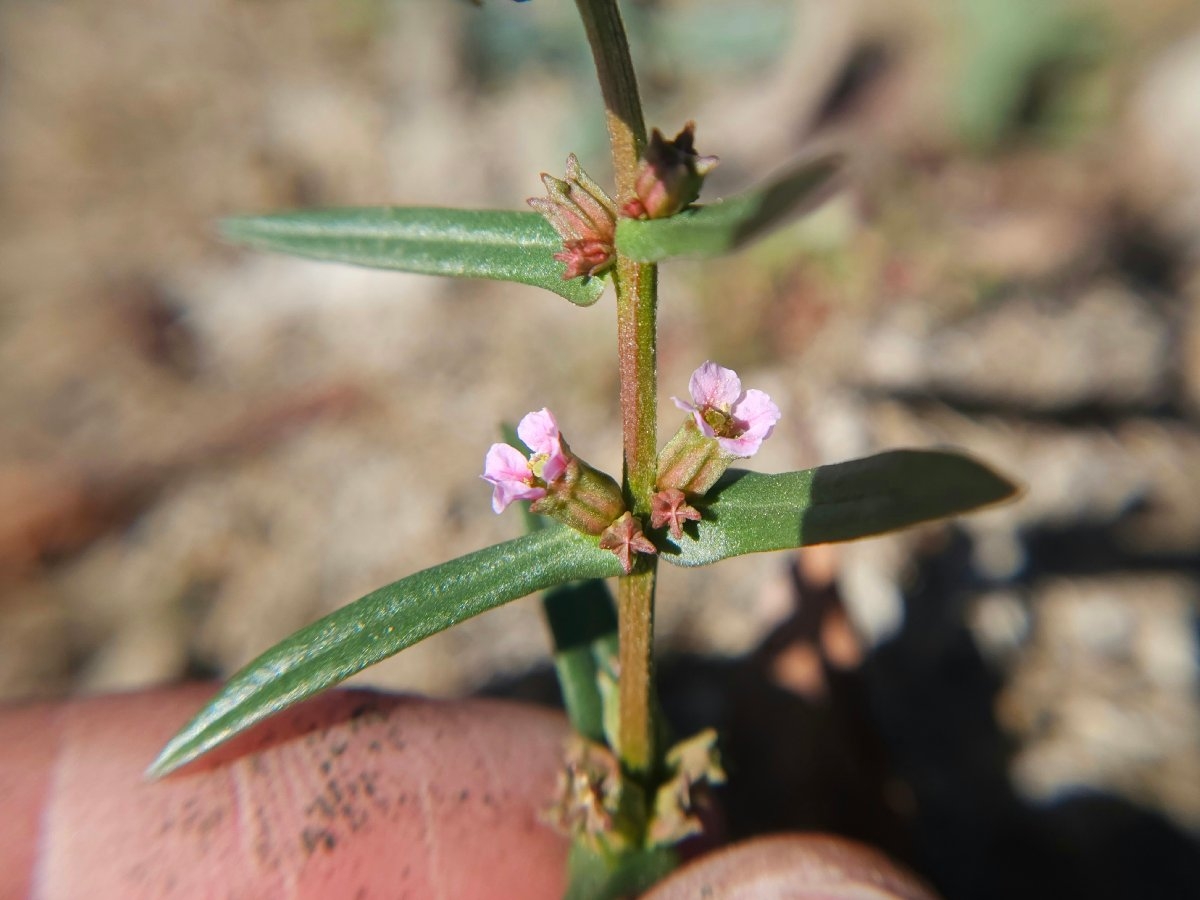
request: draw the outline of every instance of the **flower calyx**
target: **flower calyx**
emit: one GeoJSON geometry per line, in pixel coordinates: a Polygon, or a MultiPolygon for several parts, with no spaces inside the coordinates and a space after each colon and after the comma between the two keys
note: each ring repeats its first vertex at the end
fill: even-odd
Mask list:
{"type": "Polygon", "coordinates": [[[671,777],[660,786],[655,796],[654,810],[648,833],[649,843],[658,846],[670,846],[703,830],[703,818],[711,805],[710,788],[725,782],[725,774],[721,766],[717,746],[717,734],[712,728],[705,730],[677,744],[668,751],[666,761],[671,777]]]}
{"type": "Polygon", "coordinates": [[[717,166],[719,159],[714,156],[699,157],[694,148],[695,123],[689,121],[673,140],[668,141],[657,128],[653,130],[651,138],[642,155],[634,187],[635,197],[622,204],[621,213],[627,217],[641,219],[655,219],[668,217],[684,209],[698,198],[704,178],[717,166]]]}
{"type": "Polygon", "coordinates": [[[656,528],[667,527],[672,539],[679,540],[682,536],[684,523],[688,521],[700,521],[702,517],[699,511],[688,503],[686,495],[681,489],[671,487],[657,491],[651,498],[651,527],[656,528]]]}
{"type": "Polygon", "coordinates": [[[544,173],[540,176],[549,196],[542,198],[529,198],[528,204],[546,218],[563,241],[563,250],[553,256],[566,265],[562,276],[563,280],[601,275],[612,266],[616,257],[615,248],[616,206],[603,190],[581,167],[576,156],[572,154],[567,158],[566,181],[544,173]]]}
{"type": "Polygon", "coordinates": [[[758,390],[742,390],[740,378],[734,371],[707,360],[692,374],[689,384],[691,403],[672,397],[675,406],[692,414],[659,454],[657,480],[659,494],[671,488],[693,495],[703,495],[713,486],[734,460],[753,456],[772,432],[782,414],[767,394],[758,390]]]}
{"type": "Polygon", "coordinates": [[[483,479],[493,485],[492,509],[499,514],[514,500],[530,500],[533,512],[547,515],[583,533],[599,537],[626,509],[619,485],[608,475],[592,467],[574,454],[562,436],[555,418],[547,408],[525,415],[517,427],[518,438],[532,451],[528,457],[514,447],[501,443],[493,444],[486,455],[483,479]]]}
{"type": "Polygon", "coordinates": [[[614,754],[605,746],[576,735],[568,740],[563,767],[559,771],[555,800],[544,816],[551,826],[568,835],[575,841],[581,841],[597,850],[613,851],[624,845],[626,840],[616,827],[622,784],[620,767],[614,754]]]}
{"type": "Polygon", "coordinates": [[[628,510],[608,526],[601,535],[599,543],[600,548],[612,551],[617,557],[621,564],[623,572],[628,575],[632,572],[638,554],[655,555],[658,548],[644,535],[640,522],[628,510]]]}

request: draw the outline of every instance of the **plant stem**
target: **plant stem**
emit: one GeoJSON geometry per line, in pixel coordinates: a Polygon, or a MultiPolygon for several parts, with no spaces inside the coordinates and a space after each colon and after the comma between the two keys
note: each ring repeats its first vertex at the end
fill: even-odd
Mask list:
{"type": "MultiPolygon", "coordinates": [[[[617,298],[619,371],[624,455],[624,491],[635,515],[646,519],[655,485],[657,458],[657,384],[656,355],[657,270],[654,265],[641,264],[618,254],[614,280],[617,298]]],[[[619,685],[620,719],[617,753],[627,774],[646,782],[656,766],[652,647],[656,558],[643,558],[636,572],[618,581],[619,685]]],[[[631,57],[616,0],[576,0],[594,57],[605,106],[619,206],[633,196],[639,160],[647,136],[631,57]]]]}
{"type": "Polygon", "coordinates": [[[622,21],[616,0],[576,0],[594,58],[606,111],[619,204],[633,196],[638,161],[647,137],[635,74],[622,21]]]}

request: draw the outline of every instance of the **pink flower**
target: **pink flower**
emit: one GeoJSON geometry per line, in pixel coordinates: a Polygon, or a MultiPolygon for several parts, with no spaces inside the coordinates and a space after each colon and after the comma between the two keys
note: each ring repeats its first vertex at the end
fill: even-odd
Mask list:
{"type": "Polygon", "coordinates": [[[520,422],[517,430],[519,438],[534,452],[527,458],[515,448],[507,444],[497,443],[492,445],[486,455],[483,478],[494,486],[492,504],[494,511],[499,514],[511,503],[517,500],[539,500],[547,495],[547,486],[562,477],[569,463],[555,418],[548,409],[528,413],[520,422]]]}
{"type": "Polygon", "coordinates": [[[715,438],[722,451],[732,456],[746,458],[755,454],[781,417],[780,411],[767,394],[758,390],[743,391],[737,373],[707,360],[692,374],[689,385],[692,403],[671,397],[678,408],[692,413],[697,427],[706,436],[715,438]]]}

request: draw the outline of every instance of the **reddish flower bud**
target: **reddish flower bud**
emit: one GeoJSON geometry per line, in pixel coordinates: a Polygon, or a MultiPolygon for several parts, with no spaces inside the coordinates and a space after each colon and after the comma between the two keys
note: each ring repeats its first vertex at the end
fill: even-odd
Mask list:
{"type": "Polygon", "coordinates": [[[571,154],[567,159],[566,181],[543,173],[541,177],[549,195],[545,198],[529,198],[528,204],[545,217],[563,240],[564,250],[553,257],[566,265],[562,279],[599,275],[609,268],[615,260],[615,243],[616,209],[614,203],[597,183],[592,180],[580,166],[575,155],[571,154]]]}
{"type": "Polygon", "coordinates": [[[720,162],[716,156],[699,157],[694,148],[695,122],[688,122],[673,140],[667,141],[658,129],[653,130],[651,139],[643,153],[635,185],[635,198],[626,202],[621,209],[622,214],[630,218],[649,219],[665,218],[679,212],[697,199],[705,176],[720,162]]]}

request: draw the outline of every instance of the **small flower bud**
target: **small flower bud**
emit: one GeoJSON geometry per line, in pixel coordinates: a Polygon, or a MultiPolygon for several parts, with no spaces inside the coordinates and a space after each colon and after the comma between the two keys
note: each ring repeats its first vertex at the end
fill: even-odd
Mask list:
{"type": "Polygon", "coordinates": [[[566,181],[543,173],[541,177],[548,194],[547,198],[529,198],[528,204],[547,219],[563,241],[564,250],[554,255],[555,259],[565,264],[564,279],[603,274],[615,261],[616,206],[599,185],[585,173],[573,153],[567,160],[566,181]]]}
{"type": "Polygon", "coordinates": [[[694,148],[695,123],[689,121],[673,140],[667,141],[658,129],[653,130],[651,139],[643,153],[635,184],[635,198],[626,202],[620,211],[629,218],[650,219],[664,218],[679,212],[697,199],[705,176],[720,162],[716,156],[699,157],[694,148]]]}
{"type": "Polygon", "coordinates": [[[643,534],[640,522],[627,511],[604,531],[600,538],[599,546],[603,549],[611,550],[619,559],[625,574],[631,573],[638,553],[653,555],[658,550],[643,534]]]}
{"type": "Polygon", "coordinates": [[[651,499],[651,526],[655,528],[668,527],[671,537],[678,541],[683,535],[683,524],[687,521],[701,521],[700,512],[686,502],[686,496],[683,491],[676,488],[666,488],[655,493],[651,499]]]}

